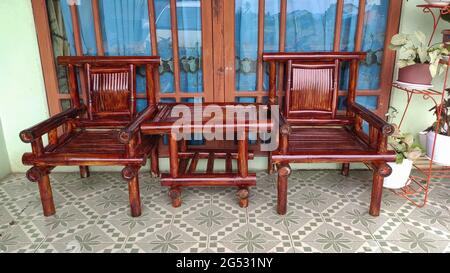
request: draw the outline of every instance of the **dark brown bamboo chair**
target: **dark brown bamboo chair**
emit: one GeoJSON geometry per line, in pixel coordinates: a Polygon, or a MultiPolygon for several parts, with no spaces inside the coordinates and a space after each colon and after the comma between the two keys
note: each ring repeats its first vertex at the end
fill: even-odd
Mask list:
{"type": "Polygon", "coordinates": [[[276,63],[280,64],[280,68],[285,70],[286,79],[283,84],[285,92],[284,103],[281,107],[279,149],[270,155],[269,164],[269,172],[276,166],[278,170],[278,213],[282,215],[287,212],[288,178],[291,173],[289,163],[343,163],[342,174],[348,176],[350,163],[359,162],[364,163],[373,169],[373,185],[370,209],[370,214],[377,217],[380,212],[381,201],[384,177],[389,176],[393,170],[385,163],[395,161],[395,154],[387,149],[387,139],[394,131],[393,127],[375,114],[356,102],[355,100],[359,62],[365,58],[365,53],[354,52],[347,53],[339,52],[329,53],[276,53],[264,54],[263,59],[270,64],[270,85],[269,100],[270,104],[276,104],[276,63]],[[338,109],[340,67],[343,62],[348,62],[350,66],[349,84],[347,98],[347,110],[341,113],[338,109]],[[365,133],[363,129],[364,121],[369,125],[369,132],[365,133]]]}
{"type": "Polygon", "coordinates": [[[69,90],[71,101],[71,108],[33,127],[21,132],[20,136],[23,141],[32,145],[32,153],[26,153],[23,157],[23,164],[33,166],[27,173],[28,179],[38,183],[43,209],[45,217],[56,214],[49,177],[50,172],[57,166],[80,166],[80,172],[82,179],[89,176],[89,166],[106,166],[115,165],[124,166],[122,173],[123,178],[128,181],[131,210],[131,216],[136,217],[141,215],[141,207],[139,190],[138,173],[141,167],[145,165],[147,158],[151,156],[152,174],[158,175],[157,137],[151,137],[140,135],[140,125],[145,119],[152,118],[156,111],[154,78],[160,62],[160,57],[58,57],[58,63],[68,67],[69,90]],[[145,65],[147,78],[147,95],[148,107],[139,114],[136,109],[136,68],[145,65]],[[42,137],[48,134],[48,145],[44,147],[42,137]],[[78,87],[78,79],[82,84],[84,92],[80,91],[78,87]],[[80,99],[79,93],[83,94],[85,105],[80,99]]]}

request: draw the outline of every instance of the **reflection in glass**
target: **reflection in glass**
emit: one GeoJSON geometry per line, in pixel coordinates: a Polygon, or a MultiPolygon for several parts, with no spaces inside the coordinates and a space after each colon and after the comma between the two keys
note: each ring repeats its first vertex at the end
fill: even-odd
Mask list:
{"type": "MultiPolygon", "coordinates": [[[[380,79],[381,67],[384,50],[385,35],[389,3],[389,0],[372,0],[367,2],[365,14],[365,21],[363,31],[362,51],[367,52],[367,59],[360,64],[358,83],[358,89],[365,90],[380,89],[380,79]]],[[[341,42],[341,50],[346,51],[353,51],[355,47],[356,24],[357,24],[359,0],[346,0],[345,5],[343,19],[343,26],[341,42]]],[[[348,66],[344,66],[341,75],[341,89],[345,90],[348,89],[348,75],[349,71],[348,66]]]]}
{"type": "Polygon", "coordinates": [[[104,43],[104,47],[106,55],[118,56],[141,55],[151,55],[151,45],[149,37],[148,8],[147,0],[129,0],[125,1],[117,0],[99,0],[100,16],[102,23],[102,30],[104,43]]]}
{"type": "MultiPolygon", "coordinates": [[[[279,37],[280,23],[279,25],[280,19],[280,0],[265,0],[265,12],[264,35],[264,52],[279,52],[279,37]]],[[[268,76],[269,71],[267,63],[264,63],[264,80],[263,89],[268,91],[269,85],[269,74],[268,76]]]]}
{"type": "MultiPolygon", "coordinates": [[[[66,33],[64,18],[59,1],[55,0],[46,0],[47,11],[48,15],[49,25],[51,33],[52,44],[53,48],[53,52],[55,59],[60,56],[70,56],[70,45],[66,33]]],[[[59,92],[62,94],[67,94],[69,93],[68,89],[67,72],[65,68],[61,66],[56,65],[56,69],[58,81],[59,92]]]]}
{"type": "Polygon", "coordinates": [[[258,0],[236,0],[235,7],[235,39],[236,61],[236,90],[241,91],[252,91],[256,90],[256,79],[258,44],[258,0]]]}
{"type": "MultiPolygon", "coordinates": [[[[149,37],[148,5],[147,0],[130,0],[126,1],[116,0],[100,0],[99,3],[100,16],[105,54],[111,56],[128,56],[151,55],[151,45],[149,37]]],[[[146,75],[144,66],[137,69],[136,88],[138,93],[145,93],[146,87],[146,75]]]]}
{"type": "Polygon", "coordinates": [[[286,38],[286,51],[290,52],[307,51],[331,51],[333,48],[336,12],[336,0],[322,0],[306,1],[288,0],[287,5],[286,38]]]}
{"type": "MultiPolygon", "coordinates": [[[[79,1],[79,5],[77,5],[79,17],[79,21],[81,33],[81,39],[83,50],[83,54],[86,55],[93,56],[97,55],[96,43],[95,38],[95,34],[93,26],[92,5],[92,0],[82,0],[84,1],[79,1]]],[[[74,56],[76,55],[74,39],[73,32],[73,24],[71,19],[71,15],[69,1],[62,0],[64,1],[60,1],[61,7],[63,13],[68,37],[71,49],[71,55],[74,56]]]]}
{"type": "Polygon", "coordinates": [[[159,70],[160,74],[160,91],[163,93],[174,93],[173,56],[171,26],[170,5],[169,0],[154,0],[155,10],[157,36],[158,50],[158,55],[162,58],[163,64],[161,65],[159,70]]]}
{"type": "Polygon", "coordinates": [[[201,63],[202,49],[202,36],[201,13],[201,5],[200,0],[195,1],[177,0],[177,7],[178,38],[179,42],[180,72],[180,87],[183,92],[194,93],[201,93],[203,89],[203,76],[201,63]]]}
{"type": "MultiPolygon", "coordinates": [[[[357,96],[355,101],[371,110],[376,110],[378,105],[378,97],[376,96],[357,96]]],[[[341,110],[345,110],[347,107],[347,97],[343,96],[340,96],[338,100],[338,109],[341,110]]]]}

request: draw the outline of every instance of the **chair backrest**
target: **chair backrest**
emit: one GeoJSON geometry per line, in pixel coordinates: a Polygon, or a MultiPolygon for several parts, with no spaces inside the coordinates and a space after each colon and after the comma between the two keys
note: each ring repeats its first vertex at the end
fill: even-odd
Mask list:
{"type": "Polygon", "coordinates": [[[285,104],[285,114],[288,119],[293,118],[324,118],[335,119],[336,113],[338,94],[339,64],[339,60],[333,61],[307,61],[303,62],[299,61],[289,61],[287,64],[287,74],[285,104]]]}
{"type": "Polygon", "coordinates": [[[352,112],[348,110],[345,114],[338,111],[340,68],[342,63],[346,62],[350,64],[349,77],[349,82],[347,96],[347,106],[355,102],[358,67],[359,62],[365,59],[366,53],[362,52],[284,52],[282,53],[263,53],[263,60],[269,64],[269,104],[277,104],[281,106],[281,111],[289,122],[295,125],[342,125],[351,124],[354,120],[352,112]],[[281,71],[285,71],[285,78],[277,78],[277,74],[282,75],[281,71]],[[277,71],[277,63],[281,69],[277,71]],[[280,100],[284,96],[284,100],[280,100]]]}
{"type": "Polygon", "coordinates": [[[85,69],[87,77],[88,111],[88,115],[91,120],[100,118],[120,116],[129,116],[131,120],[136,115],[136,90],[135,86],[136,76],[135,65],[123,66],[113,66],[109,67],[95,66],[91,66],[91,64],[86,64],[85,69]]]}
{"type": "Polygon", "coordinates": [[[157,88],[155,84],[158,73],[158,67],[160,64],[160,58],[156,56],[135,56],[125,57],[127,56],[115,57],[96,56],[94,57],[58,57],[58,63],[68,67],[69,92],[71,97],[72,107],[80,106],[82,102],[87,105],[87,118],[81,120],[83,125],[95,127],[119,127],[130,122],[137,114],[136,72],[139,66],[145,66],[146,76],[146,81],[147,101],[148,105],[156,104],[156,96],[157,88]],[[77,85],[81,82],[81,88],[77,85]]]}

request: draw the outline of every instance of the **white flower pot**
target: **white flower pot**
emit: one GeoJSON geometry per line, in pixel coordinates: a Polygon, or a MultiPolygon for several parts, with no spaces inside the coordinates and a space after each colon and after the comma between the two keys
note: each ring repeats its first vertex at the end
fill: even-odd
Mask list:
{"type": "Polygon", "coordinates": [[[413,165],[413,161],[408,159],[405,159],[402,164],[398,164],[394,162],[391,162],[387,163],[392,169],[392,174],[384,179],[384,187],[390,189],[399,189],[404,187],[410,184],[411,182],[409,178],[413,165]]]}
{"type": "MultiPolygon", "coordinates": [[[[434,154],[433,162],[434,162],[440,165],[446,166],[450,166],[450,137],[438,134],[437,136],[435,149],[434,154]]],[[[427,154],[428,158],[432,158],[434,140],[436,135],[434,132],[429,132],[427,135],[427,154]]]]}
{"type": "Polygon", "coordinates": [[[424,131],[419,133],[419,144],[420,144],[422,149],[425,151],[427,150],[427,138],[428,132],[424,131]]]}

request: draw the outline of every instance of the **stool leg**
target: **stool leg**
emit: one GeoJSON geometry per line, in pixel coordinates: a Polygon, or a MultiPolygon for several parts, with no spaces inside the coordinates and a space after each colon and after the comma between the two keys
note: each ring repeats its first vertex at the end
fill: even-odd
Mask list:
{"type": "Polygon", "coordinates": [[[241,208],[247,208],[249,204],[249,192],[248,187],[242,187],[238,192],[237,194],[239,198],[239,204],[241,208]]]}
{"type": "Polygon", "coordinates": [[[349,176],[350,166],[350,164],[348,163],[343,163],[342,165],[341,174],[344,176],[349,176]]]}
{"type": "Polygon", "coordinates": [[[80,171],[80,177],[82,178],[86,178],[90,177],[90,171],[88,166],[81,166],[79,167],[80,171]]]}
{"type": "Polygon", "coordinates": [[[160,177],[159,164],[158,150],[158,146],[155,146],[153,150],[152,148],[151,155],[151,176],[157,178],[155,177],[160,177]]]}
{"type": "Polygon", "coordinates": [[[175,208],[177,208],[181,206],[182,204],[181,193],[181,189],[177,187],[172,187],[169,192],[169,197],[171,198],[172,202],[172,206],[175,208]]]}

